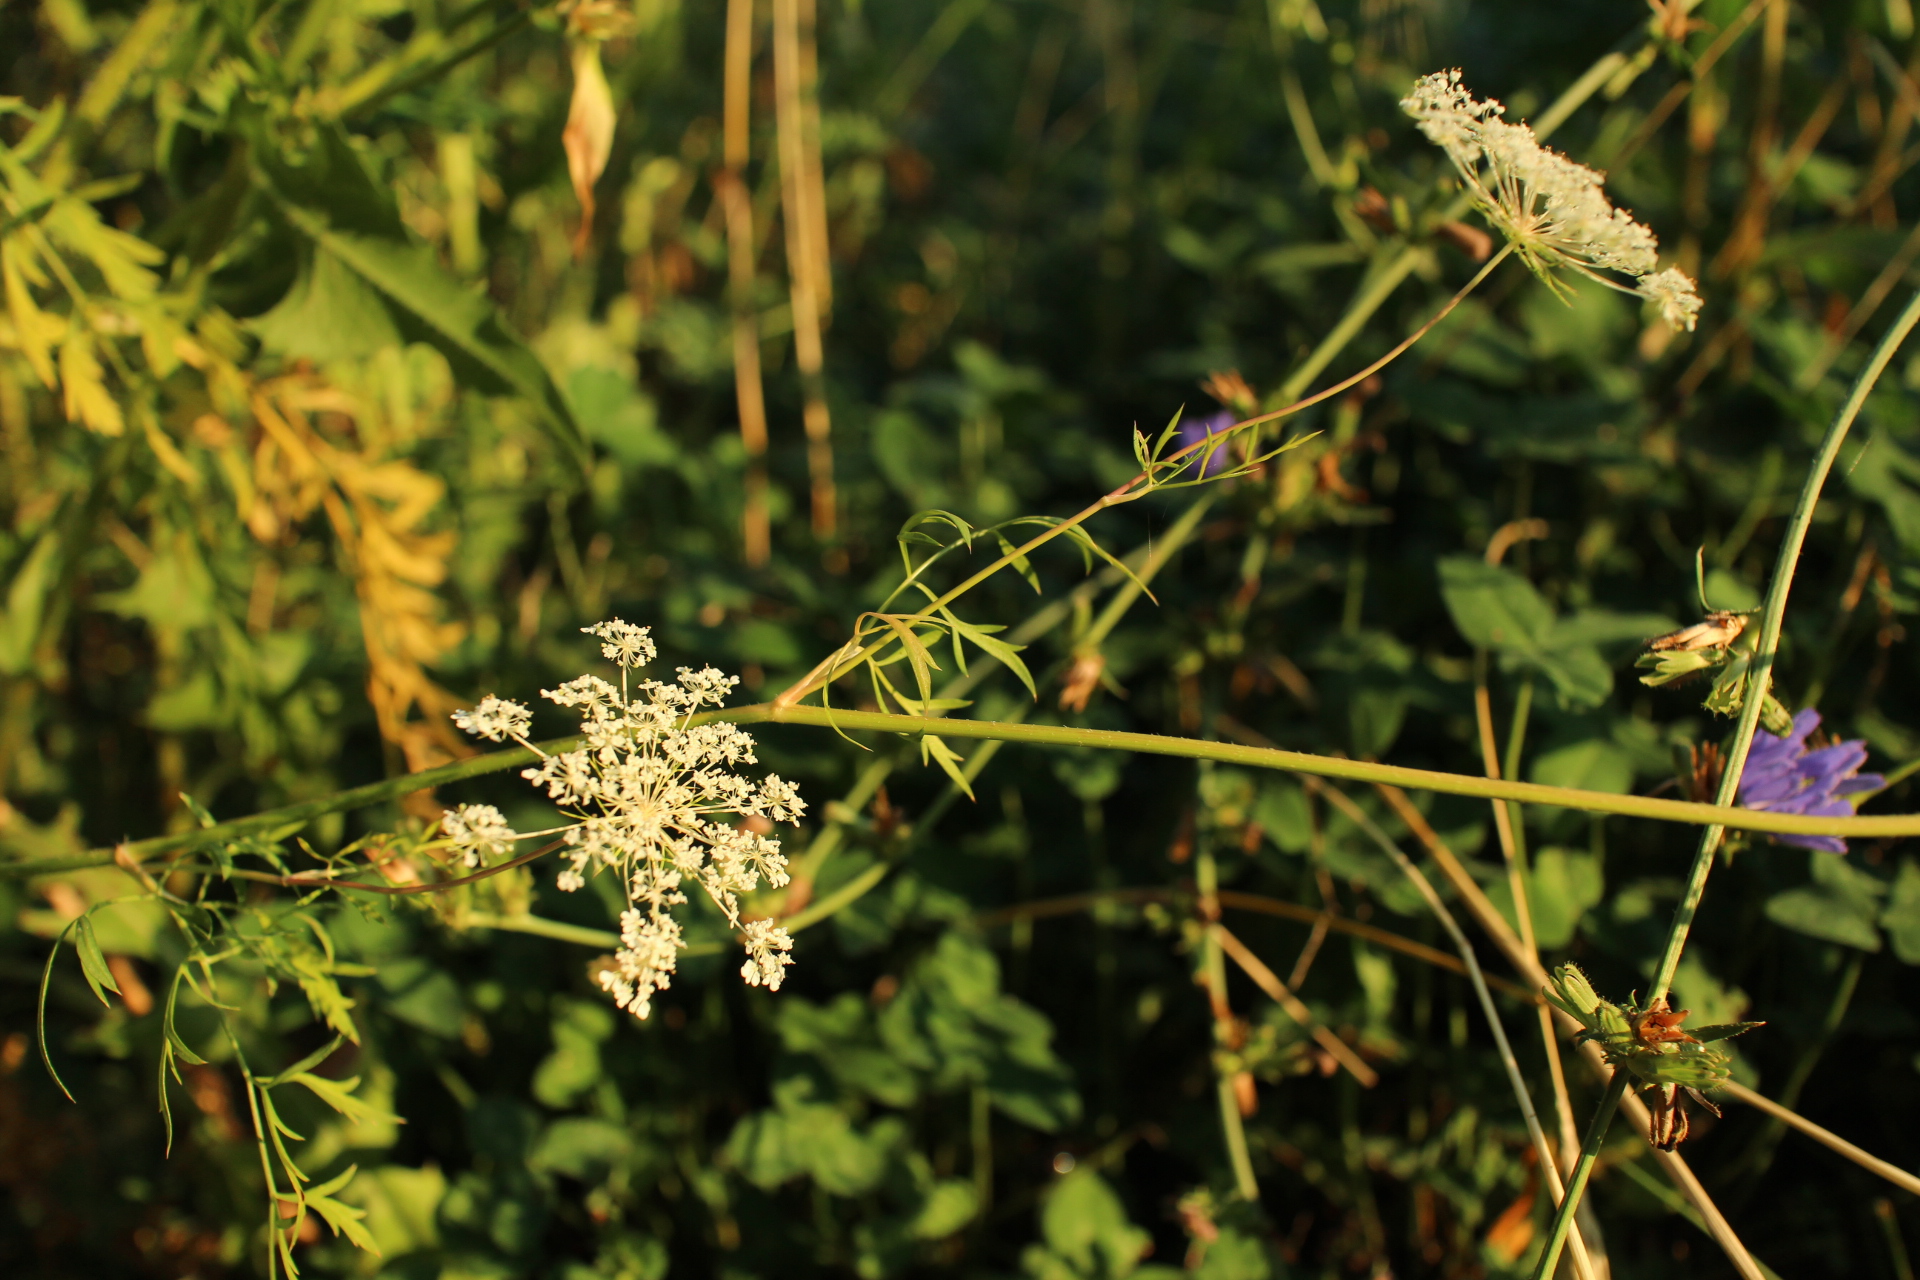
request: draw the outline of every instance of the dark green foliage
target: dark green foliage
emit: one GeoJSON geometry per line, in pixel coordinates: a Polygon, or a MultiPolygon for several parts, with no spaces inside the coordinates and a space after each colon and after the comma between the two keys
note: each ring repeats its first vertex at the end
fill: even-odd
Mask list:
{"type": "MultiPolygon", "coordinates": [[[[1681,31],[1623,5],[1344,0],[820,2],[820,138],[834,287],[825,369],[840,528],[813,536],[765,15],[750,90],[754,260],[735,299],[721,190],[724,5],[642,0],[604,53],[618,123],[584,247],[561,139],[572,88],[564,14],[545,4],[47,0],[0,7],[0,266],[0,860],[52,859],[203,826],[434,764],[463,749],[446,716],[489,690],[521,698],[603,664],[578,628],[612,615],[654,627],[663,669],[714,662],[771,699],[857,634],[899,647],[831,701],[1278,745],[1480,775],[1475,673],[1485,671],[1503,768],[1543,784],[1621,793],[1701,786],[1687,749],[1723,739],[1736,650],[1654,689],[1629,664],[1644,640],[1699,618],[1695,549],[1713,609],[1755,607],[1806,459],[1911,274],[1912,114],[1894,80],[1916,46],[1906,0],[1773,7],[1704,0],[1681,31]],[[1475,268],[1444,162],[1395,105],[1417,75],[1446,65],[1532,120],[1613,47],[1624,56],[1556,134],[1702,283],[1700,331],[1672,336],[1630,299],[1587,286],[1565,302],[1511,262],[1379,377],[1268,430],[1247,474],[1110,508],[916,630],[897,621],[1024,539],[1129,481],[1167,423],[1215,412],[1204,378],[1244,418],[1357,371],[1431,317],[1475,268]],[[771,425],[768,564],[742,556],[752,465],[736,425],[733,306],[758,328],[771,425]],[[1357,295],[1399,282],[1327,361],[1308,363],[1357,295]],[[1142,596],[1127,581],[1193,503],[1207,503],[1142,596]],[[1724,33],[1737,30],[1699,88],[1663,107],[1724,33]]],[[[265,1275],[269,1254],[263,1162],[311,1176],[291,1255],[305,1275],[656,1280],[666,1276],[1479,1277],[1523,1270],[1547,1220],[1519,1114],[1475,1001],[1420,897],[1358,826],[1289,777],[1155,759],[764,725],[759,752],[810,800],[803,898],[761,897],[762,911],[820,909],[780,993],[742,988],[724,920],[692,909],[682,969],[644,1024],[611,1008],[592,973],[616,926],[617,886],[560,894],[545,861],[440,895],[297,897],[281,873],[438,874],[423,839],[439,803],[492,802],[529,830],[553,814],[512,772],[206,847],[150,885],[110,867],[0,878],[0,1274],[39,1277],[265,1275]],[[1220,1019],[1205,995],[1200,867],[1218,871],[1229,926],[1381,1080],[1367,1090],[1237,969],[1220,1019]],[[1219,1082],[1259,1102],[1244,1123],[1259,1203],[1235,1197],[1219,1082]]],[[[1763,1018],[1766,1029],[1712,1045],[1714,1066],[1903,1167],[1920,1167],[1920,861],[1891,842],[1857,841],[1844,859],[1754,841],[1718,870],[1674,989],[1701,1040],[1763,1018]]],[[[1830,483],[1794,587],[1775,690],[1872,746],[1885,812],[1913,810],[1920,571],[1920,357],[1906,352],[1876,389],[1830,483]]],[[[1691,830],[1535,808],[1522,815],[1532,927],[1549,962],[1576,960],[1614,1002],[1645,985],[1685,873],[1691,830]]],[[[1866,1171],[1734,1105],[1682,1149],[1753,1252],[1784,1276],[1897,1276],[1866,1171]]],[[[1617,1278],[1734,1274],[1621,1129],[1592,1193],[1617,1278]]],[[[1515,900],[1484,802],[1414,797],[1509,919],[1515,900]]],[[[1557,1138],[1533,1012],[1509,1001],[1506,1027],[1557,1138]]],[[[1379,796],[1350,794],[1413,854],[1419,844],[1379,796]]],[[[1577,1117],[1600,1088],[1568,1058],[1577,1117]]]]}

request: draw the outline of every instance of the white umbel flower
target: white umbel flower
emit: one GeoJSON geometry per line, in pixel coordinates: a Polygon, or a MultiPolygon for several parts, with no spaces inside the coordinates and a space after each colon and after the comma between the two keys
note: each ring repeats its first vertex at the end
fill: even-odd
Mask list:
{"type": "Polygon", "coordinates": [[[1640,295],[1656,303],[1659,307],[1666,324],[1676,329],[1693,330],[1701,304],[1692,280],[1680,271],[1671,268],[1640,279],[1638,290],[1640,295]]]}
{"type": "MultiPolygon", "coordinates": [[[[739,680],[712,668],[679,668],[675,682],[642,681],[630,687],[629,672],[656,656],[649,630],[614,619],[583,630],[601,639],[603,655],[621,668],[620,685],[586,674],[542,694],[552,702],[580,712],[583,742],[574,750],[548,755],[523,773],[573,818],[564,835],[566,864],[556,882],[563,891],[579,889],[588,876],[607,869],[620,875],[629,905],[621,918],[621,945],[599,979],[621,1007],[644,1019],[654,993],[668,987],[683,942],[672,909],[687,902],[683,885],[697,884],[744,937],[748,955],[741,974],[749,984],[777,990],[791,961],[792,938],[772,921],[741,921],[740,897],[764,884],[778,889],[788,883],[787,863],[778,841],[748,828],[742,818],[796,823],[807,807],[794,786],[772,774],[753,782],[733,770],[756,763],[753,738],[733,723],[690,724],[702,707],[720,707],[739,680]]],[[[507,706],[523,713],[510,737],[537,751],[524,735],[531,713],[490,697],[472,712],[455,716],[461,727],[480,734],[507,724],[507,706]]]]}
{"type": "Polygon", "coordinates": [[[1458,69],[1425,75],[1401,104],[1427,137],[1446,152],[1476,205],[1534,272],[1559,293],[1566,288],[1552,273],[1563,268],[1619,290],[1655,300],[1667,324],[1692,330],[1700,304],[1693,282],[1676,268],[1658,272],[1657,237],[1625,211],[1614,208],[1604,192],[1604,175],[1540,145],[1529,126],[1503,121],[1504,106],[1495,100],[1478,101],[1462,86],[1458,69]],[[1602,272],[1615,272],[1636,278],[1631,288],[1602,272]]]}
{"type": "Polygon", "coordinates": [[[777,991],[784,980],[785,969],[793,963],[789,954],[793,945],[792,938],[785,928],[776,925],[770,920],[748,921],[743,931],[748,957],[740,972],[747,985],[764,986],[770,991],[777,991]]]}
{"type": "Polygon", "coordinates": [[[462,731],[496,742],[508,739],[523,740],[531,724],[531,711],[521,704],[489,694],[474,708],[455,711],[451,718],[462,731]]]}
{"type": "Polygon", "coordinates": [[[441,817],[441,830],[468,867],[477,867],[489,859],[510,853],[518,837],[499,810],[491,805],[463,804],[441,817]]]}

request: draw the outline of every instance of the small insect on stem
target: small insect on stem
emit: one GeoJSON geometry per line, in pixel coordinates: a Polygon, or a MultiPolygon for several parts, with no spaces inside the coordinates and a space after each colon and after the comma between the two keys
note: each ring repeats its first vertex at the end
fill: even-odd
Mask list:
{"type": "Polygon", "coordinates": [[[1688,1086],[1669,1084],[1655,1086],[1645,1091],[1650,1104],[1649,1143],[1660,1151],[1673,1151],[1688,1138],[1690,1129],[1688,1099],[1718,1118],[1722,1116],[1720,1109],[1700,1091],[1688,1086]]]}
{"type": "Polygon", "coordinates": [[[1646,647],[1648,652],[1677,651],[1695,651],[1724,648],[1730,645],[1741,636],[1747,625],[1747,615],[1731,611],[1711,611],[1702,622],[1650,640],[1646,647]]]}

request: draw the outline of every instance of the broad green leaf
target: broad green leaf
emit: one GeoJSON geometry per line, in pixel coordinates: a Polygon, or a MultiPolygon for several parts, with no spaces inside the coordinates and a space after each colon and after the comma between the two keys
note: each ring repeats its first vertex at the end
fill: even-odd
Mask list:
{"type": "Polygon", "coordinates": [[[634,1149],[634,1138],[624,1127],[596,1118],[574,1116],[557,1120],[542,1134],[528,1158],[528,1166],[538,1171],[550,1171],[585,1181],[592,1181],[624,1163],[634,1149]]]}
{"type": "Polygon", "coordinates": [[[1149,1233],[1132,1225],[1118,1196],[1098,1174],[1089,1169],[1078,1169],[1062,1178],[1049,1193],[1040,1218],[1045,1248],[1030,1247],[1022,1261],[1029,1274],[1047,1280],[1057,1277],[1125,1277],[1132,1273],[1152,1242],[1149,1233]]]}
{"type": "Polygon", "coordinates": [[[950,1177],[936,1182],[907,1226],[908,1234],[920,1240],[937,1240],[952,1235],[973,1219],[979,1210],[978,1198],[971,1183],[950,1177]]]}
{"type": "Polygon", "coordinates": [[[1880,916],[1880,901],[1887,887],[1876,878],[1851,866],[1844,857],[1814,851],[1808,855],[1813,878],[1811,884],[1778,894],[1766,902],[1765,914],[1778,925],[1818,938],[1870,952],[1878,952],[1883,944],[1876,924],[1880,916]]]}
{"type": "Polygon", "coordinates": [[[1551,648],[1566,646],[1603,646],[1630,643],[1639,644],[1675,630],[1678,625],[1669,617],[1659,614],[1620,613],[1606,610],[1582,610],[1557,619],[1549,631],[1546,643],[1551,648]]]}
{"type": "MultiPolygon", "coordinates": [[[[462,374],[481,388],[516,394],[532,404],[570,459],[583,468],[589,456],[584,439],[565,401],[534,353],[507,329],[492,303],[443,270],[429,247],[410,240],[385,194],[371,179],[343,135],[326,127],[304,166],[297,168],[255,153],[254,180],[284,218],[322,254],[375,291],[393,308],[393,318],[403,337],[417,336],[439,348],[462,374]]],[[[308,293],[293,305],[357,306],[359,314],[372,315],[360,302],[344,302],[345,294],[314,295],[315,279],[308,279],[308,293]]],[[[341,283],[337,276],[319,287],[330,289],[341,283]]]]}
{"type": "Polygon", "coordinates": [[[1532,781],[1545,785],[1623,794],[1631,790],[1634,776],[1632,756],[1609,738],[1597,737],[1552,748],[1536,758],[1529,772],[1532,781]]]}
{"type": "Polygon", "coordinates": [[[1612,670],[1596,648],[1589,645],[1554,646],[1550,639],[1545,647],[1527,659],[1519,660],[1509,656],[1502,659],[1504,664],[1529,666],[1547,676],[1563,707],[1588,708],[1604,703],[1613,690],[1612,670]]]}
{"type": "Polygon", "coordinates": [[[1571,942],[1578,924],[1586,911],[1602,900],[1603,888],[1600,860],[1589,852],[1548,847],[1540,850],[1532,857],[1527,879],[1527,891],[1536,937],[1542,948],[1557,949],[1571,942]]]}
{"type": "Polygon", "coordinates": [[[1453,556],[1439,561],[1441,595],[1460,633],[1475,647],[1527,654],[1538,653],[1554,621],[1553,610],[1530,583],[1518,574],[1475,557],[1453,556]]]}
{"type": "Polygon", "coordinates": [[[1920,865],[1910,858],[1902,858],[1886,907],[1879,919],[1891,942],[1894,953],[1904,964],[1920,964],[1920,865]]]}

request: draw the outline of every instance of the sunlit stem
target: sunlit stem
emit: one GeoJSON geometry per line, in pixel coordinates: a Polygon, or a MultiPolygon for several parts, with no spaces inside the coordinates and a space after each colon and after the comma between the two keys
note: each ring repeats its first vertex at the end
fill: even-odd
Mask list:
{"type": "MultiPolygon", "coordinates": [[[[1217,440],[1211,436],[1167,455],[1152,469],[1142,471],[1083,510],[1053,526],[1006,553],[902,621],[906,627],[938,618],[938,611],[994,575],[1110,507],[1133,501],[1152,491],[1156,473],[1201,449],[1217,447],[1217,440]]],[[[1230,433],[1289,417],[1361,383],[1400,356],[1440,323],[1514,251],[1510,243],[1498,252],[1427,322],[1369,366],[1321,391],[1279,409],[1244,420],[1227,429],[1230,433]]],[[[852,645],[833,654],[800,681],[777,696],[776,706],[791,706],[896,642],[892,632],[869,645],[852,645]]]]}
{"type": "Polygon", "coordinates": [[[1532,1280],[1543,1280],[1552,1275],[1571,1228],[1575,1209],[1584,1192],[1610,1122],[1626,1090],[1628,1081],[1625,1071],[1616,1071],[1593,1119],[1567,1187],[1567,1194],[1555,1216],[1546,1245],[1534,1270],[1532,1280]]]}
{"type": "MultiPolygon", "coordinates": [[[[1337,788],[1309,779],[1309,788],[1323,795],[1378,846],[1413,885],[1456,947],[1487,1021],[1550,1194],[1556,1206],[1568,1204],[1554,1156],[1476,954],[1456,919],[1428,878],[1359,805],[1337,788]]],[[[1580,1280],[1592,1280],[1593,1272],[1584,1242],[1577,1229],[1573,1231],[1575,1271],[1580,1280]]]]}
{"type": "MultiPolygon", "coordinates": [[[[1200,938],[1200,978],[1210,1002],[1217,1049],[1228,1050],[1233,1020],[1227,1001],[1225,960],[1219,938],[1210,925],[1220,917],[1217,864],[1206,839],[1201,838],[1195,858],[1196,884],[1202,927],[1200,938]]],[[[1216,1094],[1226,1146],[1238,1194],[1247,1201],[1257,1201],[1259,1193],[1232,1076],[1216,1067],[1216,1094]]]]}
{"type": "MultiPolygon", "coordinates": [[[[1793,577],[1825,480],[1858,413],[1898,348],[1920,318],[1920,292],[1916,292],[1874,351],[1830,425],[1814,461],[1807,474],[1780,549],[1749,674],[1740,720],[1728,752],[1715,804],[1723,809],[1734,805],[1741,776],[1771,685],[1772,669],[1793,577]]],[[[1648,997],[1649,1002],[1663,998],[1672,982],[1726,827],[1715,823],[1703,831],[1682,899],[1678,905],[1648,997]]]]}

